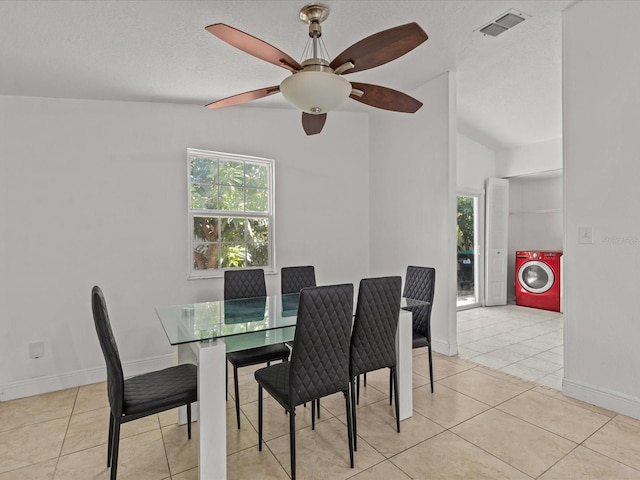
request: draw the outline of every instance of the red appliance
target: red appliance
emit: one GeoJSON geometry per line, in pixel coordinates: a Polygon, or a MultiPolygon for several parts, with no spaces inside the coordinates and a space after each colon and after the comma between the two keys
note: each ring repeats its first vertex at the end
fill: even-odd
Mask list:
{"type": "Polygon", "coordinates": [[[554,311],[560,311],[561,289],[561,251],[517,251],[515,265],[515,293],[516,305],[554,311]]]}

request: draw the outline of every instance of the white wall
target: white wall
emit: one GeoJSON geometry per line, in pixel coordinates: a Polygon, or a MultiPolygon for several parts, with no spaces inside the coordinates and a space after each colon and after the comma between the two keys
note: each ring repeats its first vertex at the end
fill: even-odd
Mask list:
{"type": "Polygon", "coordinates": [[[562,169],[562,138],[555,138],[547,141],[529,145],[519,148],[497,151],[495,165],[497,177],[506,178],[534,173],[554,171],[562,169]]]}
{"type": "Polygon", "coordinates": [[[508,287],[507,298],[510,303],[515,303],[515,252],[519,250],[546,250],[563,251],[563,183],[561,174],[550,178],[536,179],[528,176],[509,178],[509,222],[508,245],[508,287]]]}
{"type": "Polygon", "coordinates": [[[456,150],[457,168],[457,187],[459,191],[484,191],[486,178],[495,177],[495,169],[496,155],[494,151],[462,134],[458,133],[456,136],[457,142],[456,150]]]}
{"type": "Polygon", "coordinates": [[[455,311],[456,282],[455,273],[456,152],[455,119],[455,75],[448,72],[410,93],[426,105],[415,114],[409,115],[373,112],[370,117],[370,153],[371,159],[370,176],[371,213],[370,222],[370,262],[372,275],[404,275],[407,264],[436,267],[436,285],[432,321],[433,346],[435,350],[447,354],[457,354],[455,311]]]}
{"type": "Polygon", "coordinates": [[[638,180],[640,176],[640,96],[637,89],[640,84],[637,37],[640,2],[611,1],[607,2],[579,2],[564,12],[564,91],[565,261],[565,307],[566,341],[564,392],[571,395],[640,419],[640,325],[636,303],[640,274],[640,217],[638,180]],[[580,244],[578,235],[580,226],[593,227],[593,244],[580,244]],[[612,25],[603,36],[595,34],[604,25],[612,25]]]}
{"type": "MultiPolygon", "coordinates": [[[[13,97],[0,97],[0,201],[1,221],[0,334],[0,400],[104,379],[104,361],[96,339],[90,307],[90,288],[98,283],[105,293],[127,375],[170,363],[174,356],[155,314],[153,306],[222,298],[222,279],[187,281],[186,147],[190,147],[275,158],[277,265],[316,264],[319,283],[356,282],[369,273],[368,120],[365,113],[332,113],[321,136],[307,137],[301,129],[300,114],[292,110],[241,108],[211,111],[198,106],[13,97]],[[45,357],[36,361],[28,358],[28,343],[45,341],[45,357]]],[[[278,292],[279,275],[268,276],[268,292],[278,292]]]]}

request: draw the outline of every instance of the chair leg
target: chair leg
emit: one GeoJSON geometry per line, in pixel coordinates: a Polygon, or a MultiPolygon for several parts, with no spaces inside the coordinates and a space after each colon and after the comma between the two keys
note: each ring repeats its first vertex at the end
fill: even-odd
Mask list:
{"type": "Polygon", "coordinates": [[[350,412],[351,416],[352,434],[353,447],[356,452],[357,450],[357,438],[356,415],[356,387],[357,381],[355,377],[350,383],[350,387],[349,391],[351,398],[350,412]]]}
{"type": "Polygon", "coordinates": [[[290,448],[291,480],[295,480],[296,476],[295,448],[295,407],[290,407],[289,413],[290,421],[290,448]]]}
{"type": "Polygon", "coordinates": [[[233,366],[234,385],[235,403],[237,423],[237,428],[240,429],[240,409],[239,396],[238,375],[238,371],[236,365],[233,366]]]}
{"type": "Polygon", "coordinates": [[[113,435],[114,423],[115,421],[113,415],[110,410],[109,426],[108,441],[107,467],[108,468],[109,468],[111,464],[111,460],[113,443],[113,435]]]}
{"type": "MultiPolygon", "coordinates": [[[[320,399],[317,399],[317,408],[318,406],[317,414],[317,418],[320,418],[320,399]]],[[[306,408],[306,402],[304,402],[303,405],[304,408],[306,408]]],[[[286,414],[286,411],[285,412],[286,414]]]]}
{"type": "MultiPolygon", "coordinates": [[[[355,403],[359,405],[360,391],[360,375],[358,375],[357,378],[356,397],[355,403]]],[[[366,387],[367,383],[366,377],[366,373],[363,374],[363,379],[364,387],[366,387]]]]}
{"type": "Polygon", "coordinates": [[[350,460],[350,467],[354,469],[354,420],[352,416],[353,407],[352,402],[351,385],[351,381],[348,388],[348,390],[344,393],[346,405],[346,411],[348,435],[348,439],[350,460]]]}
{"type": "Polygon", "coordinates": [[[389,405],[393,404],[392,403],[392,399],[394,390],[394,383],[393,370],[392,372],[390,368],[389,385],[389,405]]]}
{"type": "Polygon", "coordinates": [[[113,439],[111,467],[110,478],[112,480],[116,480],[117,472],[117,468],[119,447],[120,425],[120,421],[114,418],[113,439]]]}
{"type": "Polygon", "coordinates": [[[430,377],[431,389],[431,393],[434,393],[434,383],[433,376],[432,357],[432,353],[431,346],[429,343],[428,348],[428,355],[429,367],[430,377]]]}
{"type": "Polygon", "coordinates": [[[315,399],[313,400],[311,400],[311,404],[312,422],[312,430],[315,430],[315,423],[316,407],[316,403],[315,399]]]}
{"type": "Polygon", "coordinates": [[[263,426],[263,388],[259,383],[258,388],[258,423],[259,445],[259,451],[262,451],[263,426]]]}
{"type": "Polygon", "coordinates": [[[399,408],[399,394],[397,386],[397,371],[396,367],[392,367],[391,370],[393,381],[395,397],[394,399],[395,403],[395,412],[396,418],[397,432],[400,433],[400,429],[399,408]]]}
{"type": "Polygon", "coordinates": [[[188,429],[188,438],[190,441],[191,437],[191,405],[189,402],[186,406],[188,429]]]}

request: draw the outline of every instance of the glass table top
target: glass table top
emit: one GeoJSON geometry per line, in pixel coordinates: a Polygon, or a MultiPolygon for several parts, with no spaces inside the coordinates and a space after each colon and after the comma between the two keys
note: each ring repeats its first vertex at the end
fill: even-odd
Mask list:
{"type": "MultiPolygon", "coordinates": [[[[156,312],[170,343],[174,345],[220,339],[224,339],[228,352],[293,340],[297,318],[299,294],[292,294],[242,299],[156,307],[156,312]]],[[[402,309],[411,310],[428,305],[427,302],[403,298],[401,304],[402,309]]]]}
{"type": "Polygon", "coordinates": [[[156,312],[170,343],[174,345],[250,334],[254,332],[265,332],[271,330],[288,329],[288,327],[295,327],[299,294],[290,294],[253,298],[156,307],[156,312]]]}

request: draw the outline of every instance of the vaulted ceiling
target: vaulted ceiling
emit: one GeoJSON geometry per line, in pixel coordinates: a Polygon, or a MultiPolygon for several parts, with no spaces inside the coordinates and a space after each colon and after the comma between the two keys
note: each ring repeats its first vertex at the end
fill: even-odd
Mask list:
{"type": "MultiPolygon", "coordinates": [[[[24,1],[0,0],[0,95],[8,95],[202,104],[241,92],[279,84],[288,72],[235,49],[203,30],[209,24],[221,22],[256,36],[299,60],[307,40],[307,27],[297,16],[305,1],[185,1],[178,0],[24,1]]],[[[347,76],[349,80],[382,85],[407,93],[447,71],[456,71],[458,120],[459,131],[495,150],[524,146],[561,136],[561,14],[574,0],[535,1],[368,1],[325,0],[331,15],[323,24],[323,41],[332,57],[362,38],[397,25],[417,21],[429,35],[429,40],[402,58],[376,68],[347,76]],[[497,37],[485,36],[477,30],[512,8],[524,14],[527,20],[497,37]]],[[[235,108],[291,108],[279,94],[235,108]]],[[[349,111],[366,111],[371,108],[349,100],[339,109],[349,111]]]]}

